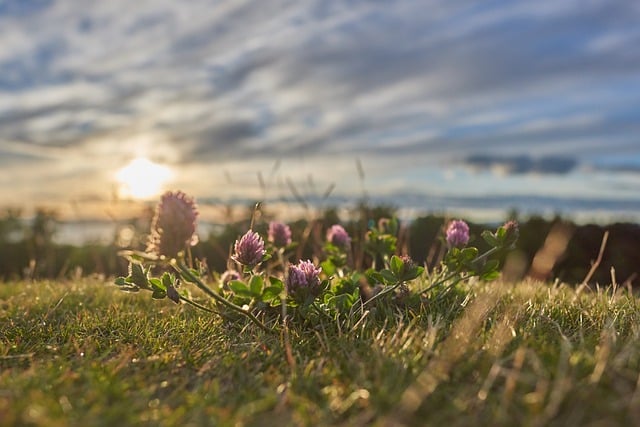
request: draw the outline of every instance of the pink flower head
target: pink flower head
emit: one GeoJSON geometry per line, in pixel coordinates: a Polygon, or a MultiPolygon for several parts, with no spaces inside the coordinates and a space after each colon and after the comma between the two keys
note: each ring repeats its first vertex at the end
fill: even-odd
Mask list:
{"type": "Polygon", "coordinates": [[[289,265],[288,274],[285,283],[286,289],[288,294],[298,301],[303,301],[310,297],[314,298],[319,295],[321,288],[321,282],[319,276],[322,268],[316,267],[310,260],[304,261],[301,260],[297,265],[289,265]]]}
{"type": "Polygon", "coordinates": [[[174,192],[167,192],[162,195],[151,224],[151,231],[147,251],[162,256],[169,258],[173,258],[188,245],[193,245],[198,241],[195,235],[196,223],[196,219],[198,214],[194,200],[181,191],[174,192]]]}
{"type": "Polygon", "coordinates": [[[336,224],[329,228],[326,235],[327,241],[335,246],[339,247],[346,248],[350,245],[351,239],[349,235],[344,228],[340,225],[336,224]]]}
{"type": "Polygon", "coordinates": [[[289,226],[283,223],[275,221],[269,222],[268,233],[268,239],[274,246],[279,247],[285,247],[291,244],[292,239],[291,238],[292,234],[289,226]]]}
{"type": "Polygon", "coordinates": [[[234,243],[234,254],[232,257],[235,261],[245,266],[253,267],[261,262],[266,252],[264,242],[258,233],[250,230],[234,243]]]}
{"type": "Polygon", "coordinates": [[[449,224],[446,230],[446,240],[449,247],[463,247],[468,243],[469,239],[469,228],[466,222],[462,220],[452,220],[449,224]]]}

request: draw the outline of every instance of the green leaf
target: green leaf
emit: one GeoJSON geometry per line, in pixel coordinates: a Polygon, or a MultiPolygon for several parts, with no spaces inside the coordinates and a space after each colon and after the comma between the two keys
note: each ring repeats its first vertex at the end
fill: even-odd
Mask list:
{"type": "Polygon", "coordinates": [[[277,287],[281,290],[285,289],[284,288],[284,284],[282,280],[276,277],[272,277],[274,276],[270,277],[269,278],[269,283],[270,283],[272,287],[277,287]]]}
{"type": "Polygon", "coordinates": [[[383,278],[382,282],[388,285],[394,284],[398,282],[396,275],[395,275],[389,270],[384,269],[384,270],[379,271],[383,278]]]}
{"type": "Polygon", "coordinates": [[[372,270],[367,270],[366,275],[367,279],[371,279],[376,283],[384,283],[385,280],[381,273],[377,271],[370,269],[372,270]]]}
{"type": "Polygon", "coordinates": [[[499,261],[497,260],[490,260],[484,265],[483,270],[483,272],[488,272],[497,270],[499,267],[499,261]]]}
{"type": "Polygon", "coordinates": [[[228,283],[229,288],[233,291],[233,293],[239,296],[247,297],[251,297],[252,293],[248,285],[241,281],[237,280],[233,280],[228,283]]]}
{"type": "Polygon", "coordinates": [[[496,270],[494,270],[486,273],[482,274],[480,278],[484,281],[492,281],[500,277],[500,272],[496,270]]]}
{"type": "Polygon", "coordinates": [[[127,281],[128,278],[123,277],[119,277],[114,280],[114,284],[118,286],[120,290],[127,292],[139,292],[140,288],[136,285],[127,281]]]}
{"type": "Polygon", "coordinates": [[[391,257],[390,264],[391,270],[393,274],[394,274],[396,278],[400,278],[402,275],[404,268],[404,262],[398,256],[394,255],[391,257]]]}
{"type": "Polygon", "coordinates": [[[496,236],[499,241],[504,241],[506,237],[507,231],[505,227],[502,226],[498,228],[496,232],[496,236]]]}
{"type": "Polygon", "coordinates": [[[149,280],[149,284],[150,284],[153,291],[159,290],[165,292],[166,292],[166,288],[161,279],[157,278],[152,278],[150,279],[149,280]]]}
{"type": "Polygon", "coordinates": [[[415,279],[424,273],[424,267],[419,266],[415,266],[409,270],[404,272],[402,278],[403,281],[409,281],[415,279]]]}
{"type": "Polygon", "coordinates": [[[263,289],[261,299],[262,297],[262,301],[267,302],[277,299],[280,299],[280,296],[282,292],[282,288],[277,286],[268,286],[263,289]]]}
{"type": "Polygon", "coordinates": [[[167,272],[165,272],[161,277],[161,282],[165,289],[167,289],[173,285],[175,281],[175,277],[171,274],[167,272]]]}
{"type": "Polygon", "coordinates": [[[499,241],[494,234],[488,230],[484,230],[481,235],[484,240],[488,244],[492,247],[495,247],[499,245],[499,241]]]}
{"type": "Polygon", "coordinates": [[[129,263],[129,282],[135,284],[141,288],[145,289],[149,288],[149,281],[146,273],[142,265],[138,263],[129,263]]]}
{"type": "Polygon", "coordinates": [[[166,298],[167,294],[166,291],[159,289],[154,289],[152,294],[152,298],[155,299],[162,299],[166,298]]]}
{"type": "Polygon", "coordinates": [[[263,287],[264,282],[263,281],[262,277],[258,275],[255,275],[251,277],[249,284],[249,288],[251,292],[252,295],[256,297],[260,297],[262,295],[263,287]]]}
{"type": "Polygon", "coordinates": [[[329,276],[331,276],[335,275],[336,271],[336,267],[332,261],[330,260],[326,260],[321,263],[320,264],[321,267],[323,272],[329,276]]]}
{"type": "Polygon", "coordinates": [[[478,255],[478,249],[474,247],[469,247],[462,249],[460,253],[461,259],[462,260],[466,262],[474,260],[478,255]]]}
{"type": "Polygon", "coordinates": [[[131,284],[131,283],[127,281],[127,278],[120,276],[122,277],[118,277],[114,280],[114,284],[118,286],[130,286],[131,284]]]}

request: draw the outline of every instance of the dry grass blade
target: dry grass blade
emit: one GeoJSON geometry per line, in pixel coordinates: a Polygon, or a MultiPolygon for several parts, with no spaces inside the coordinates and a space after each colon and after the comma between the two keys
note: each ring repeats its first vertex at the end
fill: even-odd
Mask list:
{"type": "Polygon", "coordinates": [[[609,231],[605,231],[602,240],[600,248],[598,255],[596,259],[592,264],[591,268],[582,282],[582,285],[587,285],[595,273],[597,269],[602,261],[603,256],[607,243],[609,235],[609,231]]]}

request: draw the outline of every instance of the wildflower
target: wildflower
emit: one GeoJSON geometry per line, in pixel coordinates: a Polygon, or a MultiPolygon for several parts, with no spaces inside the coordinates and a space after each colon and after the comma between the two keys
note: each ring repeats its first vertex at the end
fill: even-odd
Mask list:
{"type": "Polygon", "coordinates": [[[335,246],[339,247],[346,248],[350,245],[351,239],[345,229],[340,225],[336,224],[331,227],[327,230],[327,241],[335,246]]]}
{"type": "Polygon", "coordinates": [[[321,290],[321,282],[319,276],[321,268],[316,267],[310,260],[304,261],[301,260],[297,265],[289,265],[288,274],[285,283],[286,289],[288,294],[298,301],[304,301],[308,299],[308,297],[314,298],[320,294],[321,290]]]}
{"type": "Polygon", "coordinates": [[[466,245],[469,240],[469,228],[465,221],[459,220],[452,220],[449,224],[446,230],[446,240],[449,247],[462,247],[466,245]]]}
{"type": "Polygon", "coordinates": [[[279,247],[285,247],[291,244],[291,230],[289,226],[283,223],[275,221],[269,222],[268,233],[268,239],[274,246],[279,247]]]}
{"type": "Polygon", "coordinates": [[[264,256],[266,252],[264,242],[258,233],[250,230],[234,243],[234,255],[231,257],[237,262],[248,267],[253,267],[262,262],[264,256]]]}
{"type": "Polygon", "coordinates": [[[196,224],[196,219],[198,214],[194,200],[181,191],[176,192],[167,192],[162,195],[151,224],[151,232],[147,249],[148,252],[169,258],[175,258],[180,251],[184,250],[187,245],[193,245],[198,242],[195,234],[196,224]]]}

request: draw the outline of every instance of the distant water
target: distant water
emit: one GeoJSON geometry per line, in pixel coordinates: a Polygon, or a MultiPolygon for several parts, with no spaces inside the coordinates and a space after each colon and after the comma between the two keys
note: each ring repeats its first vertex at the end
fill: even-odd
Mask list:
{"type": "MultiPolygon", "coordinates": [[[[431,213],[449,216],[455,216],[487,224],[499,223],[505,219],[507,214],[515,209],[524,220],[531,215],[541,215],[548,218],[558,215],[582,224],[587,223],[606,224],[616,222],[627,222],[640,223],[640,198],[636,200],[623,199],[611,200],[576,198],[533,197],[521,196],[459,197],[428,196],[407,193],[397,194],[392,198],[372,197],[367,200],[370,205],[389,205],[397,207],[400,220],[409,221],[417,217],[431,213]]],[[[55,242],[76,245],[91,243],[106,244],[116,241],[119,224],[111,221],[82,221],[59,223],[55,237],[55,242]]],[[[204,239],[211,233],[222,229],[225,225],[202,221],[198,225],[197,234],[204,239]]],[[[345,197],[335,196],[321,203],[325,207],[329,206],[349,208],[354,206],[354,200],[345,197]]],[[[268,202],[288,210],[289,204],[283,204],[284,200],[268,202]]],[[[199,200],[200,205],[220,203],[215,201],[199,200]]],[[[250,205],[249,200],[236,201],[241,206],[250,205]]],[[[321,201],[307,200],[312,205],[321,201]]],[[[294,218],[282,218],[286,221],[299,218],[294,218]]]]}
{"type": "Polygon", "coordinates": [[[106,244],[114,242],[118,227],[113,221],[83,221],[81,222],[63,222],[58,224],[56,230],[54,237],[55,242],[74,245],[81,245],[89,243],[106,244]]]}
{"type": "MultiPolygon", "coordinates": [[[[79,246],[86,244],[109,244],[115,242],[118,238],[117,234],[121,226],[111,221],[82,221],[78,222],[62,222],[57,225],[54,241],[61,244],[67,244],[79,246]]],[[[198,223],[197,234],[203,238],[207,236],[213,231],[221,229],[223,225],[205,222],[198,223]]]]}

